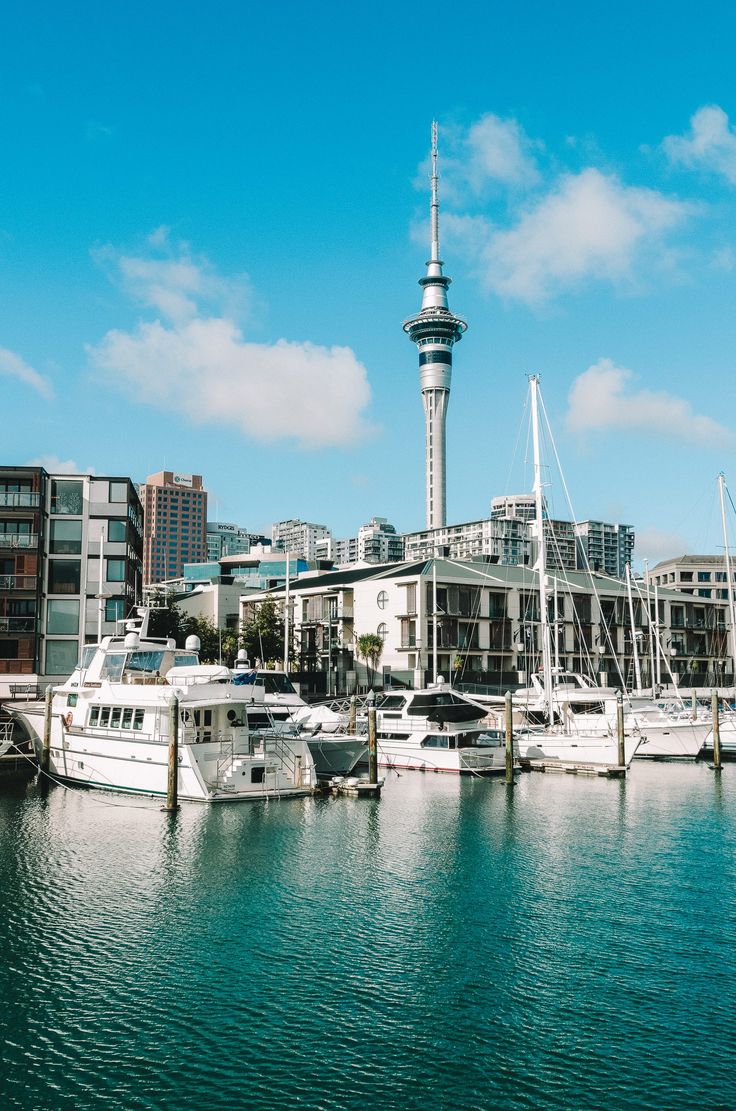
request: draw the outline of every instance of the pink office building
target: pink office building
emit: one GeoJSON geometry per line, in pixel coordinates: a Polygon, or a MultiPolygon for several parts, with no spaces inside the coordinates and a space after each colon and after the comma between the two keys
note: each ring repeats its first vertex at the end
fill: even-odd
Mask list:
{"type": "Polygon", "coordinates": [[[207,558],[206,528],[207,514],[207,494],[201,476],[168,471],[162,471],[149,476],[139,491],[144,510],[144,548],[143,573],[145,585],[181,576],[185,563],[205,562],[207,558]]]}

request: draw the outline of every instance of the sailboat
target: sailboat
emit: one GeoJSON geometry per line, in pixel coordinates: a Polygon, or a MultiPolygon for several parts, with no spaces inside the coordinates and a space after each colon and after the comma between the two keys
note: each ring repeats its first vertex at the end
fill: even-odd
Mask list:
{"type": "MultiPolygon", "coordinates": [[[[532,433],[534,460],[534,487],[537,540],[537,558],[535,568],[539,595],[542,666],[543,701],[546,711],[547,723],[544,727],[515,731],[515,742],[518,746],[519,757],[524,760],[557,762],[561,765],[589,765],[611,767],[619,766],[618,740],[615,729],[608,724],[605,730],[578,730],[567,715],[560,724],[555,724],[555,692],[553,683],[551,635],[548,604],[547,560],[539,428],[539,377],[534,375],[530,377],[532,433]]],[[[627,768],[642,739],[638,731],[624,734],[624,763],[627,768]]]]}

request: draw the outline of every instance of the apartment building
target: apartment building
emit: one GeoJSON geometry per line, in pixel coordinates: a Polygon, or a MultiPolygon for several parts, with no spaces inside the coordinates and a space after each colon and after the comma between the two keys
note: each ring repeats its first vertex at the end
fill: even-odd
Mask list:
{"type": "Polygon", "coordinates": [[[142,572],[142,506],[130,478],[83,475],[50,475],[42,468],[1,467],[0,472],[0,678],[30,675],[45,678],[65,678],[73,670],[84,644],[111,633],[141,598],[142,572]]]}
{"type": "Polygon", "coordinates": [[[319,543],[332,537],[331,531],[325,525],[308,522],[297,519],[289,519],[272,524],[272,544],[275,549],[293,552],[308,560],[319,558],[317,548],[319,543]]]}
{"type": "Polygon", "coordinates": [[[207,561],[216,561],[226,555],[248,554],[253,546],[262,546],[271,544],[269,539],[261,534],[255,534],[233,523],[227,522],[214,522],[208,521],[206,527],[207,561]]]}
{"type": "MultiPolygon", "coordinates": [[[[684,555],[657,563],[647,574],[647,581],[660,587],[665,587],[702,598],[728,601],[728,587],[725,557],[710,555],[684,555]]],[[[732,591],[736,594],[736,561],[731,562],[732,591]]]]}

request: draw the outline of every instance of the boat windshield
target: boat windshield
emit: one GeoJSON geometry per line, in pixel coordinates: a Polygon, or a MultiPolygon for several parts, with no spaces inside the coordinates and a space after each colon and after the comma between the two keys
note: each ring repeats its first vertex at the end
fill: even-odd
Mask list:
{"type": "Polygon", "coordinates": [[[285,674],[263,672],[259,672],[257,679],[258,683],[263,685],[266,694],[295,694],[297,693],[292,683],[285,674]]]}
{"type": "Polygon", "coordinates": [[[165,655],[164,651],[147,650],[149,651],[135,651],[130,653],[127,662],[127,670],[131,671],[148,672],[160,672],[165,655]]]}
{"type": "Polygon", "coordinates": [[[97,645],[88,645],[82,649],[80,665],[81,669],[87,669],[89,666],[97,650],[97,645]]]}
{"type": "Polygon", "coordinates": [[[178,652],[174,657],[172,667],[192,666],[197,666],[199,663],[199,657],[195,654],[178,652]]]}
{"type": "Polygon", "coordinates": [[[121,679],[126,659],[126,653],[106,653],[101,672],[101,678],[109,680],[113,682],[119,682],[121,679]]]}

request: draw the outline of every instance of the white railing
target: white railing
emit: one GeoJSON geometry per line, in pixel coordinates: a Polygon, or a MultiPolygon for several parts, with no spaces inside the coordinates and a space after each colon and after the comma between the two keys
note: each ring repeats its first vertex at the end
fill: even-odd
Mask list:
{"type": "Polygon", "coordinates": [[[0,546],[4,547],[19,548],[27,548],[36,547],[38,543],[38,535],[34,533],[28,533],[0,532],[0,546]]]}

